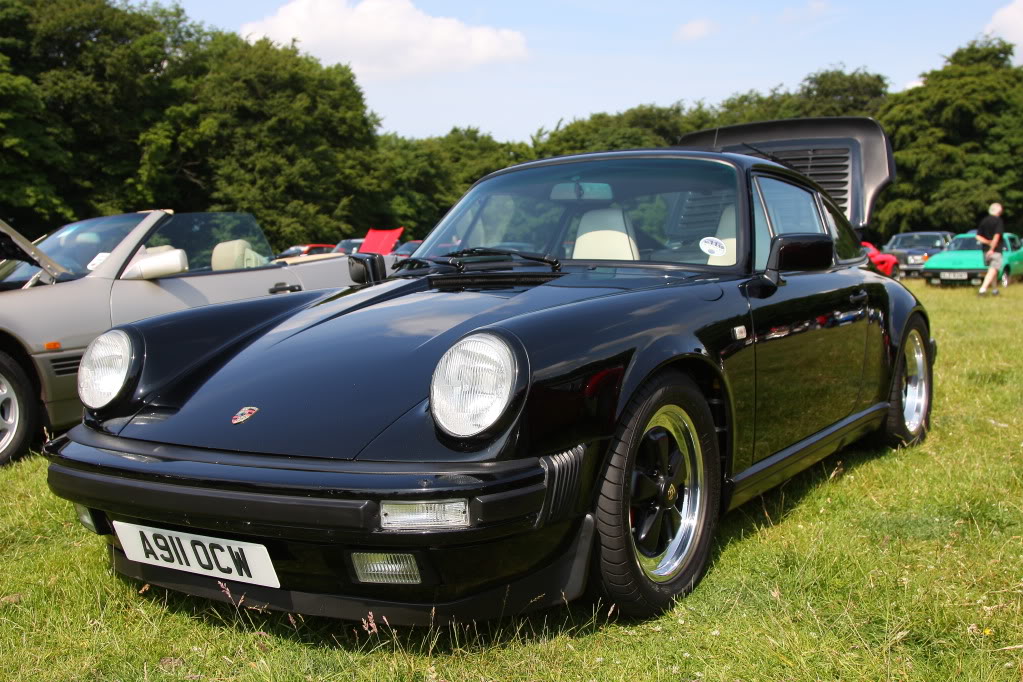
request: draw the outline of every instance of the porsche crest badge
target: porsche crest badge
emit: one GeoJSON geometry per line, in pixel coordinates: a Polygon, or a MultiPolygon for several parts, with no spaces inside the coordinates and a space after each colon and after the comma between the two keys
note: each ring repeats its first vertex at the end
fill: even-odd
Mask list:
{"type": "Polygon", "coordinates": [[[244,407],[235,414],[231,419],[231,424],[239,424],[244,422],[253,416],[260,408],[249,406],[248,407],[244,407]]]}

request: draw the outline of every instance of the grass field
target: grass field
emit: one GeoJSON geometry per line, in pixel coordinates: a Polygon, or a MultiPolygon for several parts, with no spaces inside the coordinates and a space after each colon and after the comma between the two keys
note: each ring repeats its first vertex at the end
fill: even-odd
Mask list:
{"type": "Polygon", "coordinates": [[[693,594],[660,619],[643,622],[609,621],[606,609],[587,606],[549,610],[531,617],[452,630],[391,628],[235,609],[120,580],[107,568],[100,541],[75,522],[70,505],[47,492],[43,458],[30,457],[0,471],[0,678],[14,680],[723,680],[1023,680],[1023,368],[1019,350],[1023,333],[1023,284],[1011,287],[998,298],[978,299],[972,289],[938,290],[911,284],[928,308],[939,344],[932,432],[923,446],[897,451],[856,446],[831,457],[779,488],[729,514],[722,523],[711,569],[693,594]]]}

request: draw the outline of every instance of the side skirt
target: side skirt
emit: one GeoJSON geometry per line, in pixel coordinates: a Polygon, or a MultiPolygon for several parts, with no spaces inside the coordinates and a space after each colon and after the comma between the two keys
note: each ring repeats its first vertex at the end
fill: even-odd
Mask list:
{"type": "Polygon", "coordinates": [[[757,462],[737,475],[726,487],[732,488],[731,496],[726,509],[731,510],[783,482],[829,455],[875,430],[880,428],[889,406],[889,402],[882,402],[851,416],[769,457],[757,462]]]}

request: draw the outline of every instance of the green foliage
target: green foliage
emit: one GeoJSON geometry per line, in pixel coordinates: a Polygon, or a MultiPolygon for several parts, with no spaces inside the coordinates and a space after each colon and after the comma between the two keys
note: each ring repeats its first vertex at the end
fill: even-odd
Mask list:
{"type": "Polygon", "coordinates": [[[1011,65],[1012,45],[997,39],[981,39],[954,51],[942,67],[924,75],[922,86],[891,95],[883,75],[833,66],[808,74],[797,88],[737,93],[719,103],[643,104],[618,113],[599,113],[536,132],[528,142],[501,142],[473,127],[454,129],[442,136],[414,140],[377,132],[380,120],[368,110],[352,73],[346,66],[324,66],[292,45],[245,41],[236,35],[210,31],[189,20],[180,7],[101,0],[0,0],[0,213],[32,238],[67,220],[147,208],[172,208],[180,211],[233,210],[251,212],[262,222],[274,247],[362,235],[368,227],[406,226],[406,237],[422,237],[474,181],[488,173],[521,161],[579,152],[670,146],[687,132],[715,126],[792,117],[855,115],[878,116],[893,139],[900,181],[880,198],[874,228],[881,236],[912,229],[969,229],[992,200],[1003,201],[1011,226],[1022,228],[1023,180],[1016,161],[1023,149],[1023,70],[1011,65]]]}
{"type": "Polygon", "coordinates": [[[392,134],[381,136],[378,140],[375,175],[379,189],[394,224],[406,227],[405,238],[422,238],[474,182],[488,173],[533,158],[531,149],[523,143],[502,143],[474,128],[453,128],[446,136],[412,141],[392,134]]]}
{"type": "Polygon", "coordinates": [[[683,111],[680,103],[669,107],[658,107],[654,105],[642,105],[618,114],[597,113],[586,119],[577,119],[562,127],[560,122],[551,132],[542,128],[533,135],[532,143],[535,154],[540,158],[576,153],[610,150],[661,147],[673,144],[683,131],[683,111]]]}
{"type": "Polygon", "coordinates": [[[251,211],[263,225],[275,248],[308,240],[332,242],[355,233],[354,217],[373,209],[363,179],[370,174],[376,120],[366,110],[361,93],[348,66],[323,67],[313,58],[301,55],[294,46],[280,47],[264,39],[251,45],[234,34],[214,33],[191,73],[182,77],[178,87],[188,95],[187,100],[168,108],[163,118],[141,136],[142,156],[134,187],[151,203],[171,202],[184,210],[251,211]]]}
{"type": "Polygon", "coordinates": [[[0,111],[0,204],[4,210],[2,217],[30,234],[39,233],[39,228],[32,223],[39,219],[71,219],[72,213],[52,180],[67,169],[70,164],[69,155],[55,140],[45,121],[43,100],[36,85],[28,77],[12,74],[9,64],[9,58],[0,53],[0,101],[7,103],[0,111]]]}
{"type": "Polygon", "coordinates": [[[964,231],[975,226],[990,202],[999,200],[1008,205],[1007,219],[1023,199],[1018,159],[1023,147],[1023,70],[1011,65],[1012,46],[999,39],[986,39],[970,43],[949,56],[943,68],[924,74],[923,85],[890,96],[879,117],[892,138],[900,181],[886,193],[877,213],[877,228],[885,236],[902,231],[934,229],[964,231]]]}

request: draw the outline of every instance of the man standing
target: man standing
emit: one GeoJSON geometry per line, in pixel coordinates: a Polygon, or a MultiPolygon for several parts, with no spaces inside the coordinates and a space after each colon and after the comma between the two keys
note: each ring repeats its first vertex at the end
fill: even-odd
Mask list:
{"type": "Polygon", "coordinates": [[[989,208],[989,215],[983,218],[977,229],[976,240],[985,247],[984,252],[984,262],[989,267],[978,293],[980,295],[986,295],[989,287],[994,286],[991,290],[992,295],[998,295],[997,279],[1003,263],[1002,254],[1004,247],[1003,235],[1004,231],[1004,224],[1001,217],[1003,210],[1002,204],[996,202],[991,204],[989,208]]]}

